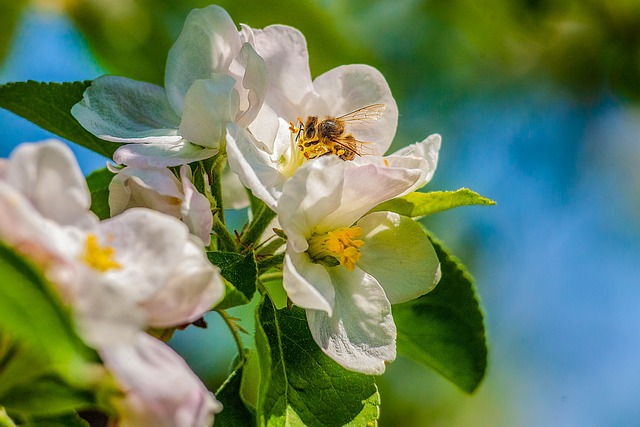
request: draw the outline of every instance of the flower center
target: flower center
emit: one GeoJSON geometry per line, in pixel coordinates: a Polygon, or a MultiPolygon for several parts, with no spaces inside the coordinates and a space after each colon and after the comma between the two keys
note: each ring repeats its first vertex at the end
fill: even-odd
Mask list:
{"type": "Polygon", "coordinates": [[[346,267],[350,271],[354,271],[356,262],[360,259],[361,255],[359,248],[364,245],[364,241],[355,238],[362,236],[364,230],[360,227],[355,226],[353,227],[344,227],[322,234],[313,234],[309,240],[309,248],[307,251],[313,261],[324,264],[328,266],[335,266],[340,264],[346,267]]]}
{"type": "Polygon", "coordinates": [[[112,269],[119,269],[123,267],[115,259],[115,248],[108,246],[101,246],[96,235],[92,234],[88,234],[86,239],[84,252],[80,258],[85,264],[97,271],[101,272],[105,272],[112,269]]]}

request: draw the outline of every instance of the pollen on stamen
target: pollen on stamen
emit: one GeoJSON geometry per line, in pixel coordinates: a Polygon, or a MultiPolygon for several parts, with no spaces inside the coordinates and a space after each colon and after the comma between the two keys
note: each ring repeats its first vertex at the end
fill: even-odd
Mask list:
{"type": "Polygon", "coordinates": [[[316,235],[310,240],[309,253],[312,259],[317,260],[323,260],[327,257],[331,257],[335,259],[349,271],[353,271],[357,262],[361,257],[361,253],[359,249],[364,245],[364,241],[358,239],[363,233],[362,227],[343,227],[322,235],[316,235]]]}
{"type": "Polygon", "coordinates": [[[81,261],[93,269],[100,272],[105,272],[114,269],[119,269],[123,266],[115,260],[115,248],[108,246],[101,246],[96,235],[92,234],[88,234],[85,243],[84,253],[80,257],[81,261]]]}

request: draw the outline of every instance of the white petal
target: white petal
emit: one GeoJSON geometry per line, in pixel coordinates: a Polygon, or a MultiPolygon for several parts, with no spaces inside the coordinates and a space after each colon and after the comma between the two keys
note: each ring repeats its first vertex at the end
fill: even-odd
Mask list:
{"type": "Polygon", "coordinates": [[[313,94],[313,86],[310,73],[306,41],[301,32],[294,28],[282,25],[273,25],[260,30],[254,30],[254,47],[256,51],[265,61],[270,81],[270,89],[267,98],[267,102],[276,113],[287,121],[295,121],[297,116],[303,114],[302,107],[306,98],[313,94]]]}
{"type": "Polygon", "coordinates": [[[206,196],[198,192],[191,180],[191,172],[188,165],[182,165],[180,172],[184,197],[180,208],[181,212],[181,218],[189,228],[192,233],[200,238],[207,247],[210,243],[210,236],[213,220],[210,203],[206,196]]]}
{"type": "Polygon", "coordinates": [[[249,43],[244,43],[240,51],[239,55],[235,58],[230,67],[230,72],[236,80],[235,87],[240,96],[240,101],[239,110],[234,120],[242,126],[246,127],[255,119],[266,97],[269,86],[269,82],[265,64],[263,59],[256,53],[249,43]]]}
{"type": "Polygon", "coordinates": [[[243,185],[251,190],[254,195],[266,203],[271,209],[275,209],[280,188],[284,179],[273,162],[269,154],[258,148],[259,144],[248,131],[233,123],[229,123],[227,127],[227,150],[229,165],[232,171],[236,173],[243,185]]]}
{"type": "Polygon", "coordinates": [[[180,205],[184,197],[180,189],[181,184],[173,174],[166,168],[140,168],[128,166],[118,171],[109,186],[109,203],[111,216],[115,216],[127,209],[135,207],[145,207],[180,218],[180,205]]]}
{"type": "Polygon", "coordinates": [[[358,269],[350,272],[343,268],[337,267],[332,269],[332,279],[335,285],[336,293],[333,317],[322,311],[307,310],[308,324],[315,341],[327,355],[347,369],[367,374],[380,375],[385,371],[385,363],[395,360],[396,354],[396,329],[391,313],[391,306],[382,288],[373,277],[358,269]]]}
{"type": "Polygon", "coordinates": [[[85,179],[71,150],[64,143],[54,140],[48,140],[39,143],[21,144],[11,153],[10,162],[5,171],[5,181],[23,194],[40,214],[60,224],[77,226],[91,224],[96,220],[89,211],[90,201],[90,195],[85,179]]]}
{"type": "Polygon", "coordinates": [[[173,144],[130,144],[119,147],[114,154],[114,161],[119,164],[144,168],[155,167],[157,168],[178,166],[189,163],[209,158],[216,154],[219,150],[210,148],[204,148],[181,139],[181,141],[173,144]]]}
{"type": "Polygon", "coordinates": [[[235,81],[230,76],[222,74],[213,74],[209,80],[197,80],[191,87],[187,93],[184,102],[184,110],[180,127],[180,133],[186,140],[203,147],[218,149],[220,141],[224,137],[227,123],[233,121],[238,107],[238,94],[234,87],[235,81]]]}
{"type": "Polygon", "coordinates": [[[117,397],[115,404],[119,415],[118,426],[125,427],[153,426],[158,427],[207,427],[213,425],[214,415],[222,411],[222,405],[206,388],[181,357],[168,346],[160,341],[140,331],[134,343],[109,346],[101,349],[100,354],[106,365],[116,378],[124,393],[122,397],[117,397]]]}
{"type": "Polygon", "coordinates": [[[335,298],[335,291],[328,272],[326,268],[319,264],[313,263],[305,252],[299,253],[294,250],[288,249],[285,255],[283,270],[283,286],[290,300],[297,306],[307,309],[319,310],[332,315],[335,298]]]}
{"type": "Polygon", "coordinates": [[[226,73],[229,66],[240,50],[241,46],[240,37],[236,26],[226,11],[218,6],[212,5],[205,8],[193,10],[187,17],[182,32],[170,50],[168,56],[165,74],[165,86],[170,103],[178,114],[182,115],[185,97],[188,91],[197,80],[208,79],[212,73],[226,73]]]}
{"type": "Polygon", "coordinates": [[[180,119],[168,103],[164,89],[155,85],[116,76],[104,76],[98,78],[85,90],[82,101],[74,105],[71,112],[84,128],[101,139],[118,142],[133,142],[168,143],[180,141],[177,130],[180,119]]]}
{"type": "MultiPolygon", "coordinates": [[[[345,179],[345,168],[347,163],[335,156],[326,156],[307,162],[297,170],[293,177],[284,184],[282,194],[278,202],[277,211],[283,229],[287,235],[288,241],[297,252],[304,252],[308,246],[307,239],[319,224],[324,224],[326,218],[336,211],[340,206],[342,194],[348,190],[344,187],[345,179]]],[[[369,185],[377,185],[374,180],[369,185]]],[[[355,199],[349,202],[356,203],[355,199]]],[[[362,197],[363,193],[357,196],[362,197]]]]}
{"type": "Polygon", "coordinates": [[[385,108],[381,118],[373,121],[359,122],[349,124],[347,130],[351,132],[357,140],[375,144],[374,150],[376,155],[381,155],[385,153],[391,144],[396,131],[398,116],[397,106],[386,81],[380,72],[372,67],[360,64],[354,64],[337,67],[317,77],[313,82],[315,90],[329,107],[329,115],[336,117],[373,104],[384,104],[385,108]]]}
{"type": "MultiPolygon", "coordinates": [[[[421,171],[417,169],[394,168],[372,164],[359,164],[352,162],[343,162],[345,165],[343,189],[339,206],[329,213],[318,227],[318,231],[326,231],[345,226],[350,226],[371,209],[384,201],[388,200],[401,194],[414,185],[421,176],[421,171]]],[[[331,172],[325,171],[329,175],[326,179],[337,179],[330,176],[331,172]]]]}
{"type": "Polygon", "coordinates": [[[384,289],[388,299],[393,304],[401,303],[418,297],[432,290],[440,279],[440,266],[436,253],[420,225],[411,219],[391,212],[376,212],[360,219],[357,225],[363,228],[363,234],[361,238],[365,243],[360,250],[362,255],[357,262],[358,267],[374,277],[384,289]]]}
{"type": "Polygon", "coordinates": [[[100,244],[114,247],[116,260],[123,268],[110,270],[105,274],[111,282],[127,291],[130,299],[138,302],[142,302],[157,292],[172,275],[181,256],[183,246],[189,237],[189,232],[185,224],[175,218],[149,209],[139,208],[133,208],[100,223],[100,244]]]}
{"type": "Polygon", "coordinates": [[[162,288],[141,305],[146,311],[148,318],[148,324],[153,327],[167,327],[184,325],[197,320],[216,305],[224,297],[225,286],[218,269],[210,263],[205,254],[201,242],[197,242],[195,238],[184,243],[182,253],[172,273],[162,288]]]}
{"type": "Polygon", "coordinates": [[[403,148],[385,158],[389,167],[420,168],[422,171],[421,177],[412,188],[410,188],[403,194],[407,194],[423,186],[431,180],[435,172],[437,166],[439,151],[441,144],[441,137],[437,133],[429,136],[422,141],[403,148]]]}

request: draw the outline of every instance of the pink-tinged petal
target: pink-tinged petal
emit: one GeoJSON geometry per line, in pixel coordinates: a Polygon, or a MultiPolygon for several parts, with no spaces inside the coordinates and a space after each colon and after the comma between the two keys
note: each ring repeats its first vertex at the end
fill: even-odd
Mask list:
{"type": "Polygon", "coordinates": [[[182,183],[183,199],[180,209],[182,219],[192,233],[200,238],[204,244],[208,246],[211,240],[210,235],[213,222],[213,217],[211,211],[211,205],[207,197],[200,193],[198,191],[192,182],[191,172],[188,165],[183,165],[180,170],[180,174],[182,183]]]}
{"type": "Polygon", "coordinates": [[[145,301],[161,289],[177,268],[183,250],[183,246],[189,238],[189,231],[184,223],[175,218],[149,209],[139,208],[132,208],[119,215],[101,222],[99,232],[100,244],[114,248],[115,254],[115,261],[121,264],[121,268],[109,270],[104,274],[110,282],[128,291],[129,299],[139,302],[145,301]]]}
{"type": "Polygon", "coordinates": [[[150,143],[172,143],[180,140],[177,130],[180,120],[169,104],[164,89],[155,85],[116,76],[104,76],[98,78],[85,90],[82,101],[73,106],[71,112],[84,128],[101,139],[117,142],[150,143]]]}
{"type": "Polygon", "coordinates": [[[240,96],[239,110],[234,120],[240,125],[245,127],[251,123],[256,117],[265,99],[269,86],[269,82],[265,64],[263,60],[254,50],[249,43],[244,43],[238,55],[231,64],[229,72],[236,79],[236,83],[235,87],[240,96]]]}
{"type": "MultiPolygon", "coordinates": [[[[287,235],[288,242],[297,252],[304,252],[308,246],[307,239],[318,225],[325,223],[325,218],[332,215],[340,207],[341,199],[347,190],[345,186],[345,170],[347,163],[335,156],[325,156],[305,163],[284,185],[277,207],[277,212],[283,229],[287,235]]],[[[352,199],[346,202],[356,204],[357,198],[352,199]]],[[[370,181],[369,186],[378,184],[374,181],[370,181]]],[[[362,197],[367,195],[360,193],[357,197],[362,197]]]]}
{"type": "Polygon", "coordinates": [[[164,343],[140,331],[135,342],[128,344],[116,344],[102,348],[99,352],[106,365],[114,375],[123,392],[122,397],[116,397],[114,402],[118,413],[118,427],[128,427],[152,426],[157,427],[209,427],[213,424],[214,416],[222,410],[222,405],[191,370],[183,359],[164,343]]]}
{"type": "Polygon", "coordinates": [[[374,278],[357,268],[353,272],[341,267],[334,267],[331,273],[336,292],[333,315],[329,315],[325,312],[316,310],[307,310],[307,318],[310,330],[315,341],[326,354],[345,368],[366,374],[379,375],[385,372],[385,363],[395,360],[396,354],[396,329],[391,312],[391,306],[382,288],[374,278]]]}
{"type": "Polygon", "coordinates": [[[186,95],[191,87],[197,80],[208,79],[212,73],[225,73],[240,50],[241,46],[240,36],[236,26],[226,11],[218,6],[212,5],[202,9],[195,9],[188,15],[181,33],[169,52],[165,72],[165,87],[170,102],[177,114],[182,115],[186,95]]]}
{"type": "Polygon", "coordinates": [[[267,98],[267,103],[281,117],[288,121],[295,121],[298,116],[304,113],[304,106],[307,98],[313,94],[313,86],[310,73],[306,41],[301,32],[294,28],[282,25],[273,25],[260,30],[253,30],[255,50],[265,61],[270,81],[270,88],[267,98]]]}
{"type": "Polygon", "coordinates": [[[248,131],[233,123],[229,123],[227,127],[227,150],[229,165],[232,171],[236,173],[243,185],[251,190],[254,195],[266,203],[271,209],[275,209],[279,192],[276,188],[281,187],[283,179],[268,153],[258,148],[258,143],[248,131]]]}
{"type": "Polygon", "coordinates": [[[5,181],[24,195],[41,215],[62,225],[68,225],[81,226],[95,223],[95,217],[89,212],[90,200],[90,195],[85,179],[71,150],[64,143],[54,140],[49,140],[38,143],[21,144],[13,151],[10,158],[10,162],[5,171],[5,181]]]}
{"type": "MultiPolygon", "coordinates": [[[[343,162],[345,165],[343,189],[340,196],[339,206],[329,212],[318,227],[319,232],[332,230],[337,228],[351,225],[371,209],[380,203],[397,196],[413,186],[421,176],[421,171],[417,169],[394,168],[372,164],[359,164],[352,162],[343,162]]],[[[338,179],[328,175],[327,179],[338,179]]]]}
{"type": "Polygon", "coordinates": [[[205,148],[183,140],[174,144],[130,144],[119,147],[114,154],[114,161],[119,164],[143,168],[155,167],[156,168],[180,166],[181,165],[206,159],[214,156],[218,151],[217,149],[205,148]]]}
{"type": "Polygon", "coordinates": [[[237,91],[234,90],[235,80],[226,74],[213,74],[210,79],[198,80],[191,86],[184,99],[184,110],[180,127],[180,134],[187,140],[200,146],[215,149],[219,148],[221,140],[225,135],[227,123],[233,120],[238,109],[239,100],[237,91]]]}
{"type": "Polygon", "coordinates": [[[305,252],[300,253],[293,250],[287,250],[285,257],[283,268],[283,285],[289,299],[297,306],[307,309],[317,310],[330,315],[333,313],[335,297],[335,291],[328,272],[326,268],[319,264],[313,263],[305,252]]]}
{"type": "Polygon", "coordinates": [[[222,300],[226,288],[218,269],[210,263],[205,254],[201,243],[195,238],[184,243],[182,253],[174,269],[161,289],[140,305],[146,310],[148,324],[153,327],[168,327],[184,325],[197,320],[222,300]]]}
{"type": "Polygon", "coordinates": [[[361,238],[365,243],[360,249],[362,256],[357,262],[358,267],[374,277],[384,289],[388,299],[393,304],[401,303],[418,297],[432,290],[440,280],[440,265],[434,249],[420,225],[411,219],[391,212],[375,212],[360,219],[356,224],[364,230],[361,238]]]}
{"type": "Polygon", "coordinates": [[[360,64],[354,64],[337,67],[317,77],[313,83],[316,91],[329,108],[328,115],[337,117],[374,104],[384,104],[385,107],[380,118],[376,120],[356,121],[347,124],[347,130],[359,141],[373,143],[372,147],[375,155],[381,155],[385,153],[391,144],[396,131],[398,116],[397,106],[386,81],[381,73],[375,68],[360,64]]]}
{"type": "Polygon", "coordinates": [[[181,185],[177,178],[166,168],[140,168],[128,166],[118,171],[109,185],[109,203],[111,216],[115,216],[127,209],[135,207],[145,207],[180,218],[180,205],[184,196],[180,190],[181,185]]]}
{"type": "Polygon", "coordinates": [[[421,177],[412,188],[408,189],[404,194],[407,194],[423,186],[431,180],[436,170],[441,142],[441,137],[437,133],[429,136],[422,141],[403,148],[392,154],[386,158],[387,164],[391,167],[420,168],[422,171],[421,177]]]}

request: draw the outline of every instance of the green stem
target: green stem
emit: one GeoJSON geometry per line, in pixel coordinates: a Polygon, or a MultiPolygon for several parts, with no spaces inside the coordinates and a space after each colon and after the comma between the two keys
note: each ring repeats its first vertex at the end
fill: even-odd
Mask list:
{"type": "Polygon", "coordinates": [[[213,224],[212,229],[218,237],[218,250],[226,251],[235,252],[237,248],[235,240],[219,217],[220,212],[217,212],[213,218],[213,224]]]}
{"type": "Polygon", "coordinates": [[[226,164],[226,156],[222,151],[214,157],[211,172],[211,193],[215,200],[218,211],[219,220],[225,225],[223,201],[222,200],[222,186],[221,179],[222,173],[226,164]]]}
{"type": "Polygon", "coordinates": [[[273,219],[277,215],[270,208],[264,205],[259,209],[249,227],[242,235],[240,240],[243,246],[251,248],[255,245],[273,219]]]}
{"type": "Polygon", "coordinates": [[[238,331],[231,317],[227,314],[225,310],[218,310],[218,312],[227,325],[232,335],[237,346],[241,362],[239,363],[243,363],[246,358],[246,352],[240,336],[238,331]]]}
{"type": "Polygon", "coordinates": [[[284,252],[264,259],[258,262],[258,272],[265,272],[274,267],[282,266],[284,259],[284,252]]]}

